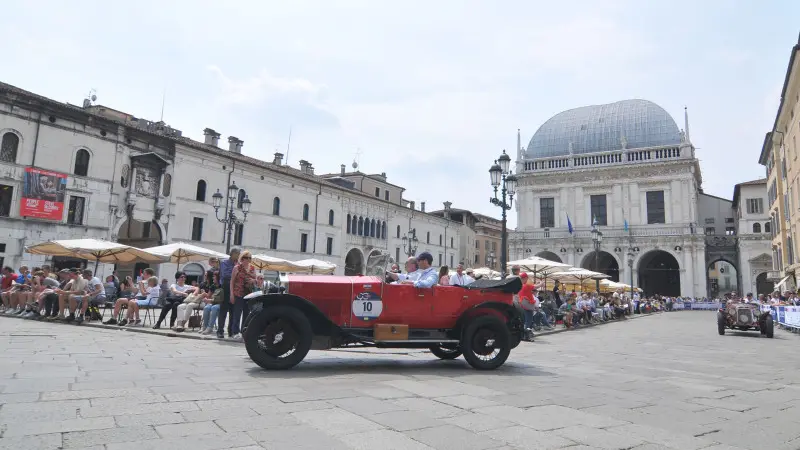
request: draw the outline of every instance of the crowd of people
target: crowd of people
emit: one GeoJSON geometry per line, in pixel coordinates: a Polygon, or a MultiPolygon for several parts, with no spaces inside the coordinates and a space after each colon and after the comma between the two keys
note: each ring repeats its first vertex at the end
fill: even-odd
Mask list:
{"type": "Polygon", "coordinates": [[[212,258],[209,262],[210,267],[200,283],[188,283],[186,274],[178,270],[172,283],[166,278],[159,280],[153,269],[145,268],[135,282],[130,276],[120,279],[115,272],[102,281],[89,270],[65,269],[55,272],[47,265],[30,269],[26,266],[20,267],[18,273],[9,267],[4,267],[0,290],[3,296],[0,314],[13,315],[29,319],[82,323],[87,317],[98,321],[102,316],[99,307],[114,307],[111,316],[104,324],[122,326],[143,326],[141,310],[160,307],[160,314],[153,327],[160,330],[169,314],[169,327],[178,333],[194,327],[207,336],[215,332],[218,338],[228,337],[235,340],[241,340],[241,324],[250,312],[244,296],[256,291],[274,291],[280,289],[256,272],[250,252],[235,248],[230,251],[229,258],[221,261],[212,258]]]}

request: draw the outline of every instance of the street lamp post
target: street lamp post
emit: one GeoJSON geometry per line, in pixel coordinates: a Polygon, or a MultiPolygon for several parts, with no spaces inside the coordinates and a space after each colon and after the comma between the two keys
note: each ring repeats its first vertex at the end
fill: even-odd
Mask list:
{"type": "Polygon", "coordinates": [[[631,303],[633,300],[634,289],[633,280],[633,260],[635,256],[636,255],[632,252],[634,251],[629,251],[627,255],[628,257],[628,264],[630,275],[631,297],[631,303]]]}
{"type": "Polygon", "coordinates": [[[234,207],[239,193],[239,189],[234,182],[228,188],[227,197],[225,200],[225,212],[221,219],[219,215],[219,211],[222,206],[222,202],[224,198],[223,194],[218,189],[212,196],[216,219],[226,225],[226,253],[230,254],[232,232],[235,225],[239,225],[245,222],[252,203],[246,195],[241,203],[241,207],[243,214],[241,221],[234,212],[234,207]]]}
{"type": "MultiPolygon", "coordinates": [[[[601,246],[603,234],[597,227],[597,223],[593,223],[591,232],[592,234],[592,240],[594,245],[594,249],[595,271],[599,273],[599,253],[601,246]]],[[[599,296],[600,290],[600,281],[599,277],[596,281],[596,290],[599,296]]]]}
{"type": "Polygon", "coordinates": [[[418,244],[418,240],[416,236],[416,229],[410,229],[409,232],[404,235],[402,239],[404,252],[408,258],[409,257],[414,256],[417,250],[418,244]]]}
{"type": "Polygon", "coordinates": [[[501,207],[502,211],[501,250],[501,256],[500,260],[501,268],[501,277],[505,279],[507,267],[507,212],[513,206],[513,198],[516,192],[517,183],[517,179],[515,175],[509,171],[511,159],[503,149],[503,152],[489,170],[492,185],[494,192],[494,197],[490,197],[490,201],[493,205],[501,207]],[[498,199],[498,188],[500,188],[500,196],[498,199]]]}

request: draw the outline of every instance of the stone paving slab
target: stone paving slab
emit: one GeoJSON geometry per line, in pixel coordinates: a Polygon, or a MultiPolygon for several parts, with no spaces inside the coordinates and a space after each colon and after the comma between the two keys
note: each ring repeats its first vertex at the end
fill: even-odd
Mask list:
{"type": "Polygon", "coordinates": [[[716,336],[713,313],[684,312],[654,315],[570,331],[538,334],[535,343],[522,343],[500,370],[476,372],[461,359],[441,362],[424,350],[340,350],[311,352],[305,362],[290,371],[266,372],[253,365],[241,344],[202,337],[179,339],[193,334],[145,329],[132,333],[115,327],[54,324],[0,317],[0,450],[49,449],[122,450],[189,448],[193,450],[289,448],[298,449],[519,449],[523,448],[580,450],[630,448],[640,450],[800,449],[800,406],[800,376],[795,365],[798,336],[780,331],[773,340],[741,335],[716,336]]]}

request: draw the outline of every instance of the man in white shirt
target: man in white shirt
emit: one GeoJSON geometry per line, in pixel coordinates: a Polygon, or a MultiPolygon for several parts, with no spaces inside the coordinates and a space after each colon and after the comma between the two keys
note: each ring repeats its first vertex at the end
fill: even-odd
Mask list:
{"type": "Polygon", "coordinates": [[[387,272],[387,277],[397,282],[401,282],[409,280],[412,281],[417,281],[419,277],[420,273],[418,270],[417,258],[413,257],[409,257],[405,265],[406,270],[406,274],[397,273],[393,272],[387,272]]]}
{"type": "MultiPolygon", "coordinates": [[[[403,284],[412,284],[418,288],[430,288],[439,282],[438,272],[432,267],[433,256],[428,252],[423,252],[416,258],[416,262],[419,268],[413,273],[416,274],[416,280],[412,279],[410,274],[403,277],[400,282],[403,284]]],[[[388,274],[393,278],[401,279],[400,274],[393,274],[388,274]]],[[[409,263],[411,262],[409,258],[409,263]]]]}
{"type": "Polygon", "coordinates": [[[455,275],[450,278],[450,285],[454,286],[458,285],[459,286],[465,286],[475,281],[470,276],[463,273],[464,269],[463,264],[458,264],[455,275]]]}
{"type": "Polygon", "coordinates": [[[84,293],[71,295],[69,300],[70,310],[70,317],[74,317],[76,324],[81,324],[84,319],[86,311],[90,302],[105,302],[105,289],[102,283],[98,277],[94,277],[92,270],[83,270],[82,277],[85,282],[84,287],[84,293]]]}

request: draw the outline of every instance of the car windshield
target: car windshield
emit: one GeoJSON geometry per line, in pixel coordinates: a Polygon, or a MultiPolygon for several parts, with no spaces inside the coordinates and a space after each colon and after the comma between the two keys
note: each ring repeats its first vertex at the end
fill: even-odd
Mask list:
{"type": "Polygon", "coordinates": [[[365,275],[370,276],[378,276],[383,277],[388,267],[391,262],[391,256],[387,253],[373,253],[368,257],[365,271],[365,275]]]}

